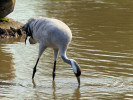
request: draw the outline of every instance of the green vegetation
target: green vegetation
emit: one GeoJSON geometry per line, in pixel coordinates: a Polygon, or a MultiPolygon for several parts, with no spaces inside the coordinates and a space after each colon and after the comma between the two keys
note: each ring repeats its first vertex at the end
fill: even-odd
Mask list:
{"type": "Polygon", "coordinates": [[[6,18],[0,18],[0,22],[4,22],[3,21],[7,22],[10,21],[6,18]]]}

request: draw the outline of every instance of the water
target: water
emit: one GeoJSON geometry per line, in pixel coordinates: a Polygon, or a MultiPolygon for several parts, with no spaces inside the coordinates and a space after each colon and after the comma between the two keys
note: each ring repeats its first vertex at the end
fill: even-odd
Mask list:
{"type": "Polygon", "coordinates": [[[26,47],[24,43],[24,38],[0,40],[0,99],[23,99],[21,100],[28,99],[58,99],[72,99],[79,100],[88,99],[93,100],[97,99],[108,100],[114,100],[133,99],[133,62],[133,1],[131,0],[22,0],[17,0],[14,12],[8,16],[16,20],[20,21],[24,23],[30,18],[40,16],[56,18],[61,20],[65,22],[71,29],[73,33],[73,39],[69,47],[67,52],[67,56],[76,60],[82,68],[81,85],[82,86],[78,87],[77,81],[73,73],[71,66],[63,62],[60,56],[58,58],[57,65],[55,82],[52,82],[53,56],[53,49],[47,49],[40,59],[37,69],[37,71],[34,82],[31,80],[33,68],[37,59],[38,53],[38,44],[34,45],[30,45],[27,41],[26,47]]]}

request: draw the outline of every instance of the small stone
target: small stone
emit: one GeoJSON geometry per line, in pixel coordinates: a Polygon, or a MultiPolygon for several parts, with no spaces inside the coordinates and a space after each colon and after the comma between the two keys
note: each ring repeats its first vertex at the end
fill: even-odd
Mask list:
{"type": "Polygon", "coordinates": [[[10,28],[13,32],[17,32],[15,28],[11,27],[10,28]]]}

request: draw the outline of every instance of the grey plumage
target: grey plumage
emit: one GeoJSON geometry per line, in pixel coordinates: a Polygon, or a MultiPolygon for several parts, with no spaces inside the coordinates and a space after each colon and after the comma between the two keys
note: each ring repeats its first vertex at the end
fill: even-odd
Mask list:
{"type": "Polygon", "coordinates": [[[62,58],[64,61],[65,62],[71,65],[76,76],[78,80],[78,81],[80,85],[80,81],[79,77],[81,73],[80,67],[79,66],[76,62],[75,60],[69,59],[68,59],[66,55],[66,51],[68,46],[71,41],[72,37],[72,34],[70,29],[66,24],[61,21],[56,19],[46,18],[38,18],[36,19],[31,19],[24,25],[22,29],[26,31],[27,35],[27,37],[30,36],[29,42],[32,44],[38,42],[39,44],[39,52],[38,59],[35,66],[33,71],[33,75],[32,78],[34,78],[34,75],[36,71],[36,67],[40,57],[45,49],[48,47],[52,47],[54,50],[54,62],[53,77],[53,81],[55,76],[56,61],[58,53],[59,50],[62,58]]]}

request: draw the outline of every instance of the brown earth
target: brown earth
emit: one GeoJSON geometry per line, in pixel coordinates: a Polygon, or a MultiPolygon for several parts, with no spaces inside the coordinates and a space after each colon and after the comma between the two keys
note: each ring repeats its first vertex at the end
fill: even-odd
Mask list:
{"type": "Polygon", "coordinates": [[[7,23],[6,21],[0,22],[0,38],[4,39],[2,38],[8,38],[21,36],[25,34],[25,32],[24,32],[20,29],[24,24],[20,22],[14,20],[10,18],[5,17],[9,20],[8,21],[7,23]]]}

